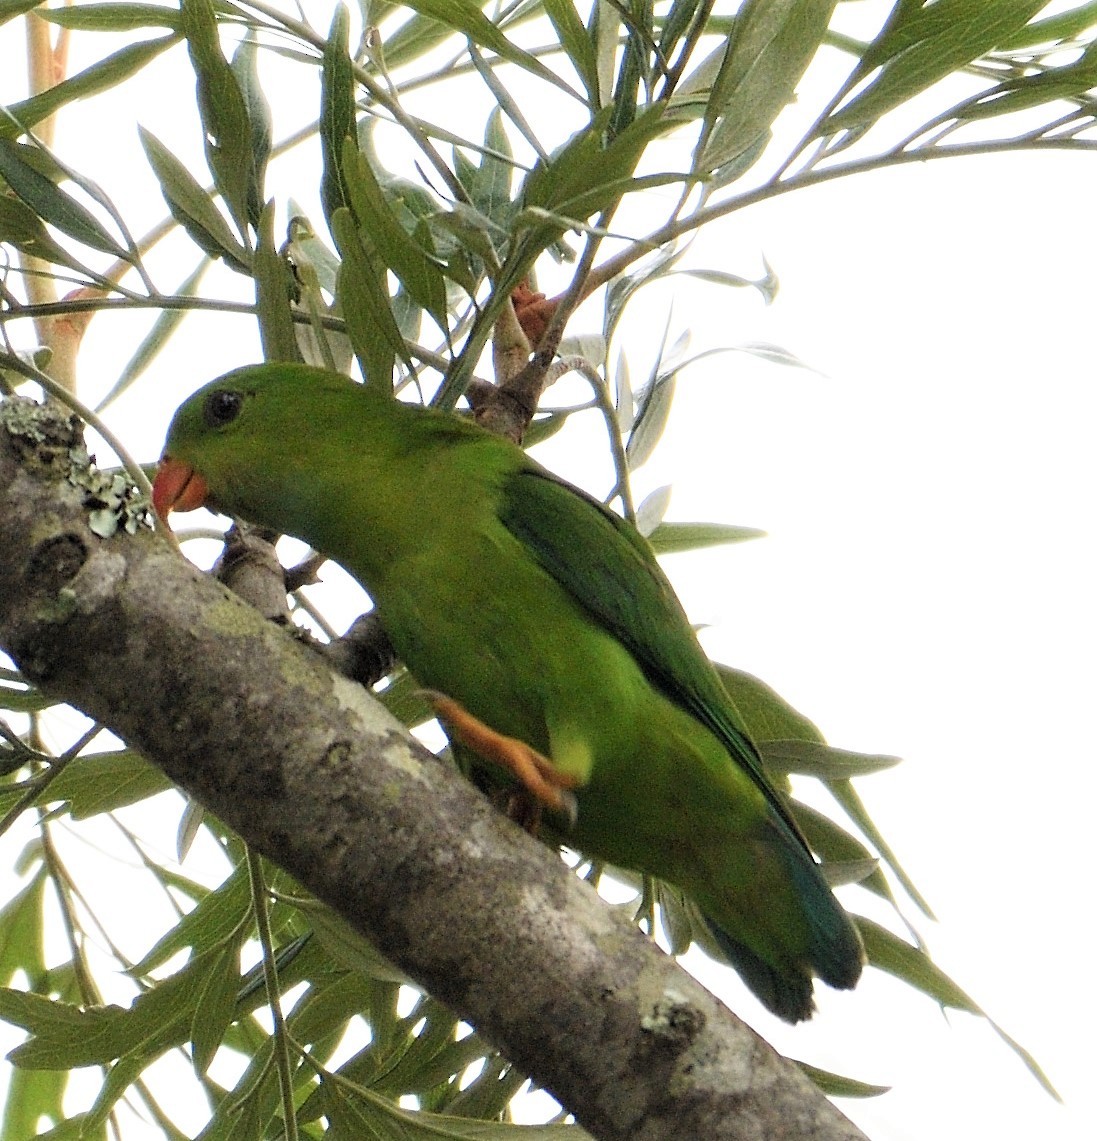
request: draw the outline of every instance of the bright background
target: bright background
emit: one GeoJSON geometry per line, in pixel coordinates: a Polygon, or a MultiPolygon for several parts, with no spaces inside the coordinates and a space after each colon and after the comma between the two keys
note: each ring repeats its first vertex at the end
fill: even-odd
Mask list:
{"type": "MultiPolygon", "coordinates": [[[[933,1005],[871,970],[852,996],[821,992],[817,1020],[796,1030],[773,1024],[728,971],[710,970],[705,979],[786,1052],[895,1089],[881,1099],[842,1106],[876,1141],[986,1137],[1064,1141],[1095,1136],[1092,889],[1087,883],[1094,742],[1091,729],[1097,635],[1092,505],[1095,482],[1092,330],[1097,242],[1091,222],[1094,158],[1023,155],[1008,158],[949,160],[836,182],[752,208],[705,233],[703,264],[761,277],[763,254],[781,279],[780,295],[769,309],[752,293],[687,284],[656,287],[636,309],[628,347],[636,379],[670,310],[672,335],[690,327],[695,349],[767,341],[793,351],[812,371],[782,368],[739,353],[710,358],[685,372],[663,446],[635,478],[638,495],[673,482],[670,518],[717,520],[764,528],[770,538],[721,551],[675,556],[665,564],[714,657],[757,673],[819,724],[833,745],[904,756],[902,767],[859,782],[865,803],[941,921],[919,924],[938,963],[1039,1060],[1068,1103],[1055,1106],[980,1019],[943,1017],[933,1005]]],[[[113,411],[110,421],[142,461],[157,455],[174,404],[211,375],[256,354],[239,318],[190,319],[171,353],[113,411]]],[[[127,205],[118,155],[135,155],[131,125],[104,134],[101,104],[94,119],[64,121],[57,149],[127,205]]],[[[147,319],[100,317],[93,323],[81,362],[89,402],[103,393],[116,372],[118,339],[147,319]]],[[[601,465],[584,475],[581,451],[601,449],[594,423],[541,449],[546,463],[603,491],[601,465]]],[[[114,109],[159,131],[176,110],[152,89],[146,102],[127,94],[114,109]]],[[[134,200],[151,222],[163,208],[144,166],[126,174],[134,200]]],[[[162,252],[157,281],[169,288],[194,264],[183,242],[162,252]]],[[[15,57],[5,28],[0,59],[15,57]]]]}

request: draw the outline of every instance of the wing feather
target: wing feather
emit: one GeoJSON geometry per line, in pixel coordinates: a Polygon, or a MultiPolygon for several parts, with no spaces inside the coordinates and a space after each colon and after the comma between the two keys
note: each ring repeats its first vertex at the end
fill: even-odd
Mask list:
{"type": "Polygon", "coordinates": [[[806,851],[808,846],[783,799],[766,776],[759,755],[718,676],[698,642],[682,606],[648,546],[635,527],[580,490],[545,471],[531,466],[513,473],[505,483],[500,504],[500,521],[530,552],[541,566],[603,627],[628,648],[651,682],[673,701],[686,708],[724,744],[729,754],[760,788],[776,814],[806,851]]]}

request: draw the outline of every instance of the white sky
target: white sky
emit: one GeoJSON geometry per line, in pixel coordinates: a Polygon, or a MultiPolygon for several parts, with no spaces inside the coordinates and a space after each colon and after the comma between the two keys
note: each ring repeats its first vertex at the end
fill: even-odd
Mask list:
{"type": "MultiPolygon", "coordinates": [[[[720,269],[760,276],[763,253],[781,278],[781,293],[768,310],[750,293],[676,284],[672,329],[692,328],[695,348],[762,340],[782,344],[819,371],[783,369],[737,353],[710,358],[685,374],[663,448],[635,479],[639,494],[672,481],[671,519],[717,519],[762,527],[770,538],[723,551],[677,556],[666,564],[713,656],[757,673],[816,721],[834,745],[904,756],[902,767],[860,782],[863,799],[941,921],[920,923],[938,963],[1039,1060],[1068,1103],[1053,1105],[1005,1046],[973,1017],[942,1018],[934,1006],[871,971],[853,996],[822,992],[816,1021],[797,1030],[773,1025],[724,971],[710,983],[784,1051],[895,1089],[878,1100],[842,1106],[876,1141],[981,1137],[1072,1141],[1093,1136],[1094,1000],[1090,960],[1093,888],[1083,880],[1095,748],[1090,730],[1097,620],[1093,596],[1094,366],[1087,344],[1094,311],[1093,157],[1024,155],[998,159],[950,160],[835,183],[750,209],[705,236],[720,269]]],[[[211,317],[187,323],[173,352],[120,404],[114,422],[141,459],[153,457],[177,400],[215,373],[255,354],[243,321],[211,317]]],[[[93,326],[82,363],[90,402],[108,387],[118,339],[141,322],[101,317],[93,326]]],[[[112,153],[133,155],[129,129],[102,140],[83,168],[122,198],[112,153]]],[[[670,292],[653,293],[650,309],[636,314],[633,377],[645,374],[645,330],[665,319],[670,292]]],[[[585,429],[542,450],[545,460],[571,477],[585,429]]],[[[150,222],[162,208],[142,169],[131,174],[150,222]]],[[[157,131],[174,110],[151,96],[139,119],[157,131]]],[[[194,264],[157,275],[170,288],[194,264]]]]}

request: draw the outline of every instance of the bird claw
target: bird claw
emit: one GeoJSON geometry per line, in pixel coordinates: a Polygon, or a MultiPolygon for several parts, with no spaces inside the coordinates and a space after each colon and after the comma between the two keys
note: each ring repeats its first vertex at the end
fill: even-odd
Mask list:
{"type": "Polygon", "coordinates": [[[471,714],[456,701],[436,691],[421,689],[420,694],[431,706],[436,716],[451,737],[479,756],[504,768],[514,776],[531,800],[537,816],[543,808],[562,816],[567,822],[569,830],[574,828],[578,820],[578,801],[572,790],[579,784],[577,779],[555,767],[550,760],[521,740],[500,734],[471,714]]]}

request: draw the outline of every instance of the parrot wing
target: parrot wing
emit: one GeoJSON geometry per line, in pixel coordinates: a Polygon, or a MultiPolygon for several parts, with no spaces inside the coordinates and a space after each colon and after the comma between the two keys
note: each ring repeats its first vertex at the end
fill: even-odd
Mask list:
{"type": "Polygon", "coordinates": [[[525,468],[513,474],[505,484],[499,511],[502,524],[523,543],[540,565],[605,629],[626,646],[651,682],[711,731],[764,794],[774,813],[806,851],[808,846],[783,799],[765,775],[758,751],[742,726],[729,696],[697,641],[684,610],[649,547],[635,527],[580,490],[541,469],[525,468]]]}

